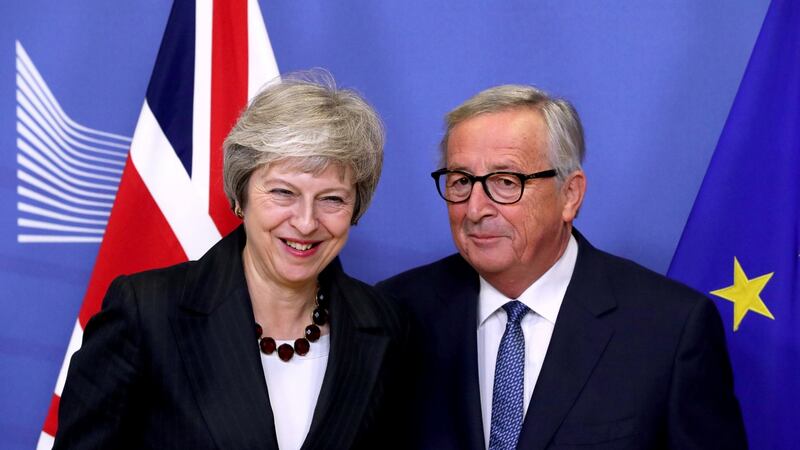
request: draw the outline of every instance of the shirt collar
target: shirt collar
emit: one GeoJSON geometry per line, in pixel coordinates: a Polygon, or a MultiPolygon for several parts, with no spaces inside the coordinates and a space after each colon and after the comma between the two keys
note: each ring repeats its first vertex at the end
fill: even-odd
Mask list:
{"type": "MultiPolygon", "coordinates": [[[[554,324],[556,319],[568,285],[573,273],[578,253],[578,245],[574,236],[570,236],[567,246],[564,252],[554,265],[525,290],[516,300],[520,301],[537,314],[554,324]]],[[[506,303],[512,300],[501,293],[481,276],[480,281],[478,323],[479,327],[493,314],[506,303]]]]}

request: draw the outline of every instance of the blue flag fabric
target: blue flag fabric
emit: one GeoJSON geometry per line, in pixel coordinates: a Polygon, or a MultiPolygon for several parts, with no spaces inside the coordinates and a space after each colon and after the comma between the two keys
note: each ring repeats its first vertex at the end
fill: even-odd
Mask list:
{"type": "Polygon", "coordinates": [[[728,344],[733,366],[737,394],[741,402],[751,448],[800,448],[800,249],[800,28],[800,3],[795,0],[774,0],[770,6],[735,100],[671,264],[668,275],[705,293],[715,300],[728,330],[728,344]]]}

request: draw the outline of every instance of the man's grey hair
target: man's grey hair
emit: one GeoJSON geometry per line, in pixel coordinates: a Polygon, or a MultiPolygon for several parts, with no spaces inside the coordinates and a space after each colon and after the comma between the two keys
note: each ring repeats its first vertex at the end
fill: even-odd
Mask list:
{"type": "Polygon", "coordinates": [[[243,209],[247,203],[246,192],[249,179],[255,170],[272,163],[288,161],[300,171],[319,174],[332,164],[351,169],[356,187],[356,200],[352,220],[353,225],[363,215],[373,197],[382,169],[384,140],[384,127],[375,110],[358,94],[351,90],[337,88],[333,77],[325,70],[317,70],[288,74],[270,83],[252,99],[251,103],[241,115],[224,142],[224,189],[233,209],[238,203],[243,209]]]}
{"type": "Polygon", "coordinates": [[[440,145],[442,167],[446,167],[447,147],[449,136],[454,127],[467,120],[482,114],[527,108],[541,113],[546,125],[549,139],[548,148],[550,162],[558,174],[559,179],[563,181],[568,174],[580,169],[585,153],[585,147],[583,129],[578,114],[573,105],[563,99],[551,97],[548,93],[532,86],[524,85],[503,85],[484,90],[466,101],[447,114],[445,118],[445,133],[440,145]]]}

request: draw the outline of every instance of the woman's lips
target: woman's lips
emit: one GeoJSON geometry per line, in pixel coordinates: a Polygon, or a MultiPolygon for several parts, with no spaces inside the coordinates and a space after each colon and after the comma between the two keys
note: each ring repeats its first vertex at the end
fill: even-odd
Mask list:
{"type": "Polygon", "coordinates": [[[281,241],[289,252],[297,256],[309,256],[315,253],[319,247],[319,244],[323,241],[311,241],[280,238],[281,241]]]}

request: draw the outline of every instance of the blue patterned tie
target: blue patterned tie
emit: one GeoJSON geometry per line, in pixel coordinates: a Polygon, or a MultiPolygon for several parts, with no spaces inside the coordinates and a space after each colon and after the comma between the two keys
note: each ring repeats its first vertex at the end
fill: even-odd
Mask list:
{"type": "Polygon", "coordinates": [[[516,300],[506,303],[503,307],[507,313],[508,317],[506,328],[500,343],[496,361],[491,414],[491,424],[489,446],[489,450],[511,450],[516,449],[523,421],[524,405],[523,395],[524,389],[524,370],[525,346],[523,333],[520,322],[530,309],[522,303],[516,300]]]}

